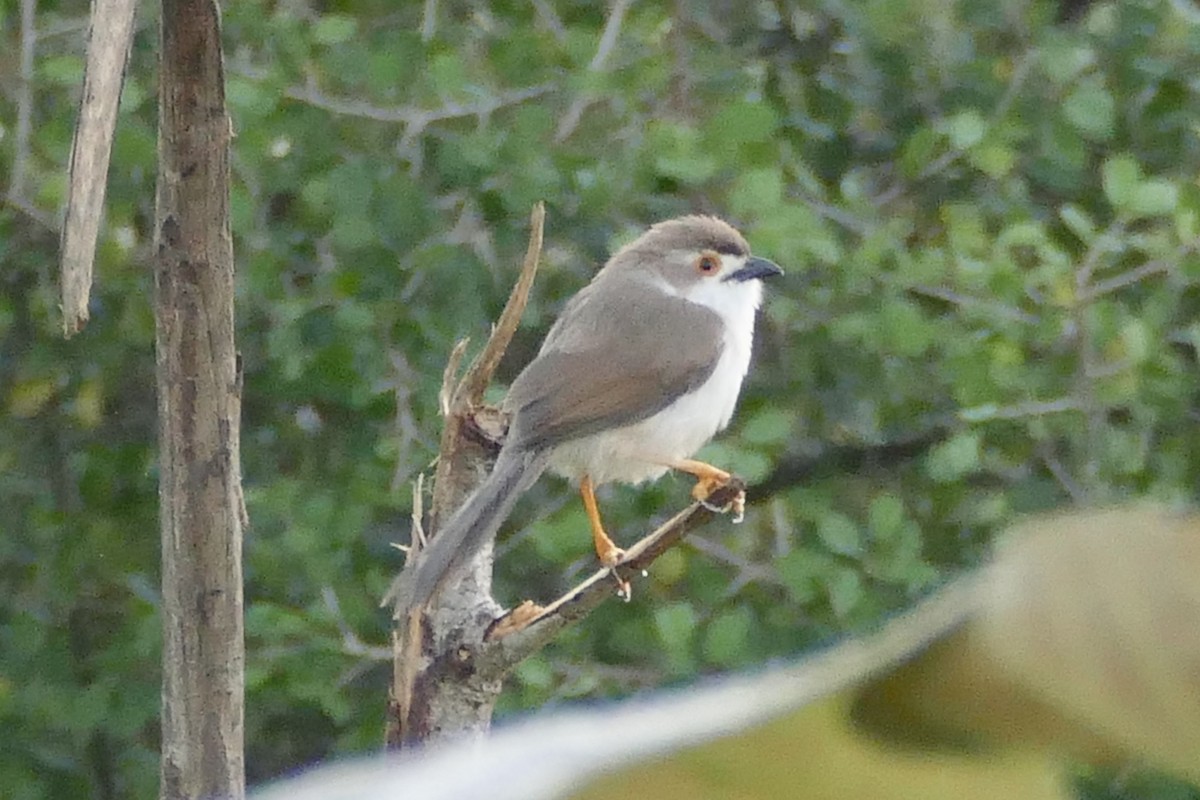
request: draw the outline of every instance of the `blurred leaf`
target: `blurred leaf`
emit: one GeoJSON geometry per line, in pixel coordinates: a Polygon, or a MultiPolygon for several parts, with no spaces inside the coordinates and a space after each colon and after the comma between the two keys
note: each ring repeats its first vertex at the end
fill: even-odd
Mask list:
{"type": "Polygon", "coordinates": [[[863,551],[863,537],[859,527],[854,521],[842,514],[833,511],[829,511],[822,514],[817,525],[817,534],[821,541],[831,552],[848,556],[860,556],[863,551]]]}
{"type": "Polygon", "coordinates": [[[869,526],[873,536],[881,538],[888,538],[899,532],[905,520],[905,511],[903,501],[900,497],[890,493],[879,495],[871,501],[868,511],[869,526]]]}
{"type": "Polygon", "coordinates": [[[932,480],[945,483],[957,480],[979,469],[981,454],[981,444],[979,435],[973,432],[963,432],[956,435],[947,441],[938,445],[931,450],[925,460],[926,470],[932,480]]]}
{"type": "Polygon", "coordinates": [[[9,392],[8,401],[8,408],[10,413],[17,418],[27,418],[35,416],[42,411],[53,398],[55,389],[54,383],[49,377],[23,380],[14,385],[9,392]]]}
{"type": "Polygon", "coordinates": [[[324,45],[337,45],[348,41],[354,37],[357,31],[357,21],[354,17],[337,14],[328,14],[320,17],[313,27],[313,38],[316,43],[324,45]]]}
{"type": "Polygon", "coordinates": [[[1083,79],[1064,101],[1063,112],[1072,125],[1083,134],[1095,140],[1106,140],[1113,135],[1115,120],[1115,101],[1099,75],[1083,79]]]}
{"type": "Polygon", "coordinates": [[[864,598],[864,587],[861,576],[857,570],[849,567],[838,567],[826,578],[825,583],[829,596],[830,604],[835,615],[840,618],[846,618],[864,598]]]}
{"type": "Polygon", "coordinates": [[[958,150],[967,150],[981,142],[987,130],[987,124],[982,114],[976,109],[967,109],[948,118],[941,126],[949,138],[952,147],[958,150]]]}
{"type": "Polygon", "coordinates": [[[798,548],[775,560],[774,567],[795,602],[802,604],[810,603],[817,598],[821,587],[819,580],[822,564],[808,551],[798,548]]]}
{"type": "Polygon", "coordinates": [[[776,408],[767,408],[751,416],[741,428],[741,438],[749,444],[763,445],[780,444],[786,442],[790,435],[794,420],[794,415],[785,410],[776,408]]]}
{"type": "Polygon", "coordinates": [[[746,663],[749,637],[753,622],[749,608],[740,607],[723,611],[706,626],[703,643],[703,651],[705,659],[708,663],[724,667],[731,667],[746,663]]]}
{"type": "Polygon", "coordinates": [[[1179,198],[1178,189],[1174,184],[1164,180],[1149,180],[1141,183],[1135,188],[1129,200],[1129,209],[1132,213],[1142,216],[1158,216],[1172,213],[1175,209],[1179,198]]]}
{"type": "Polygon", "coordinates": [[[1086,211],[1078,206],[1071,204],[1066,204],[1060,208],[1059,213],[1060,217],[1070,230],[1086,244],[1091,244],[1096,232],[1095,224],[1086,211]]]}
{"type": "Polygon", "coordinates": [[[1117,208],[1127,208],[1132,205],[1135,193],[1141,181],[1141,170],[1136,160],[1128,155],[1118,155],[1107,158],[1102,165],[1102,174],[1104,191],[1110,203],[1117,208]]]}
{"type": "Polygon", "coordinates": [[[685,670],[692,661],[691,648],[696,633],[697,623],[696,611],[689,602],[676,602],[655,608],[653,614],[658,639],[670,664],[675,671],[685,670]]]}

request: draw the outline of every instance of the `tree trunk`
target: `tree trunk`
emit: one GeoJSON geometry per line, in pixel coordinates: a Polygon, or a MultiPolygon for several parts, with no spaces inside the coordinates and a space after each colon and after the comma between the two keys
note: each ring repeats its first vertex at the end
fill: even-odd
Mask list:
{"type": "Polygon", "coordinates": [[[243,602],[241,556],[244,519],[239,467],[240,368],[235,350],[233,313],[234,275],[229,215],[229,164],[230,122],[225,108],[219,13],[212,0],[162,0],[155,283],[164,635],[162,709],[161,798],[242,798],[245,793],[243,745],[243,602]]]}

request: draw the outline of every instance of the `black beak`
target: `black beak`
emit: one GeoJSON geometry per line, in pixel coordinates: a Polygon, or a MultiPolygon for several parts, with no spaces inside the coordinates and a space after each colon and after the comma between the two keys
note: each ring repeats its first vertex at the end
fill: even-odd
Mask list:
{"type": "Polygon", "coordinates": [[[767,259],[756,257],[750,257],[742,267],[726,276],[722,280],[729,281],[744,282],[749,280],[760,279],[783,274],[783,270],[779,266],[767,259]]]}

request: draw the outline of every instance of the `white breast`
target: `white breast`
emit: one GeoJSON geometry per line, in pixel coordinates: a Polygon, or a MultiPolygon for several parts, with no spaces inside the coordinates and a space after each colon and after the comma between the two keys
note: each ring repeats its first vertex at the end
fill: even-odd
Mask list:
{"type": "Polygon", "coordinates": [[[750,363],[755,313],[761,300],[761,284],[756,280],[738,284],[707,282],[700,285],[686,298],[716,310],[725,322],[723,349],[714,371],[700,388],[678,398],[669,406],[651,417],[628,426],[591,435],[559,446],[551,456],[550,469],[575,481],[587,474],[596,483],[612,482],[637,483],[659,477],[667,470],[667,463],[690,457],[731,421],[742,383],[750,363]]]}

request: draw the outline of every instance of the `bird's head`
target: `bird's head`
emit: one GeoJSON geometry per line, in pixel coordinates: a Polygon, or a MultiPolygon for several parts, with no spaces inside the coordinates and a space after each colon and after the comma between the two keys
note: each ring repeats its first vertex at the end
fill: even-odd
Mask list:
{"type": "Polygon", "coordinates": [[[781,268],[769,260],[751,255],[749,245],[741,234],[729,224],[715,217],[692,215],[658,223],[619,251],[610,262],[609,269],[649,279],[664,291],[713,309],[726,318],[755,311],[761,302],[763,278],[782,274],[781,268]]]}

